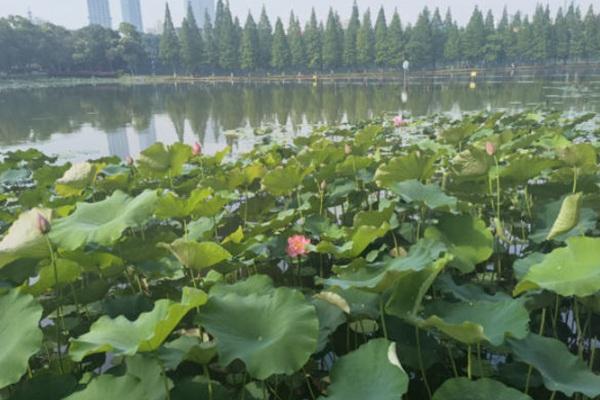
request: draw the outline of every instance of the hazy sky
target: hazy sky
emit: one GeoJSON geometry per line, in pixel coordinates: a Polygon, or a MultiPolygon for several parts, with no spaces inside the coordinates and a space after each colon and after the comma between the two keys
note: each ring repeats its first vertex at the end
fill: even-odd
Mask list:
{"type": "MultiPolygon", "coordinates": [[[[511,13],[520,10],[531,14],[539,0],[429,0],[425,1],[405,0],[357,0],[362,11],[368,7],[377,8],[382,5],[391,13],[395,7],[399,10],[404,22],[414,22],[417,15],[424,5],[434,8],[438,6],[444,9],[451,6],[455,18],[462,22],[467,20],[474,6],[478,5],[484,9],[491,8],[498,16],[506,4],[511,13]]],[[[34,16],[58,24],[72,28],[78,28],[87,24],[87,11],[86,0],[0,0],[0,17],[15,14],[26,16],[29,8],[34,16]]],[[[292,8],[304,21],[308,18],[311,8],[315,7],[319,15],[324,18],[329,7],[333,7],[340,12],[341,16],[345,19],[349,14],[353,0],[301,0],[294,2],[286,0],[230,0],[230,5],[234,14],[240,16],[242,23],[249,9],[254,15],[258,14],[262,5],[266,3],[268,12],[272,18],[280,16],[286,20],[292,8]]],[[[158,25],[164,13],[165,0],[141,0],[145,28],[152,28],[158,25]]],[[[177,25],[183,17],[184,11],[184,0],[168,0],[177,25]]],[[[117,26],[121,19],[120,0],[109,0],[111,4],[111,11],[113,19],[113,25],[117,26]]],[[[554,10],[568,2],[564,0],[547,0],[542,3],[548,3],[554,10]]],[[[592,3],[598,4],[596,0],[575,0],[574,2],[585,9],[592,3]]]]}

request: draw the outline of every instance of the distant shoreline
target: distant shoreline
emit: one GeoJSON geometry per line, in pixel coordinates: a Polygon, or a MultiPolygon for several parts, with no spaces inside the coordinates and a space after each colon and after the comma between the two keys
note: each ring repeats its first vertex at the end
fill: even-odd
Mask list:
{"type": "MultiPolygon", "coordinates": [[[[310,74],[242,74],[198,76],[179,75],[175,76],[163,75],[143,75],[137,76],[125,75],[118,77],[57,77],[38,75],[0,76],[0,93],[7,90],[55,88],[88,85],[129,85],[195,83],[209,83],[213,84],[230,83],[296,83],[375,82],[404,82],[404,70],[385,70],[381,71],[351,72],[345,73],[341,72],[310,74]]],[[[449,68],[430,70],[409,71],[406,75],[407,85],[416,82],[421,83],[438,80],[464,82],[476,81],[483,82],[490,79],[515,78],[537,78],[554,75],[576,74],[578,76],[598,75],[600,80],[600,62],[592,63],[537,65],[526,65],[511,67],[471,68],[449,68]]]]}

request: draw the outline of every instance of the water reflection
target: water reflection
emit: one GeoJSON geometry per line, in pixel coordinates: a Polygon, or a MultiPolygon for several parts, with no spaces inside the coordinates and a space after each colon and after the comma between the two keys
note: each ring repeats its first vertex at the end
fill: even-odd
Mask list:
{"type": "Polygon", "coordinates": [[[298,133],[309,125],[352,122],[385,112],[402,112],[420,115],[441,112],[450,112],[457,115],[465,111],[505,109],[518,111],[526,107],[539,106],[578,111],[600,111],[600,80],[576,81],[560,79],[545,81],[516,81],[485,83],[479,81],[474,89],[468,83],[412,84],[405,91],[401,83],[295,84],[242,84],[131,86],[105,86],[43,89],[6,92],[0,95],[0,145],[3,150],[27,147],[35,147],[72,158],[101,156],[109,154],[124,158],[137,153],[158,140],[166,142],[200,142],[211,152],[234,140],[223,133],[240,127],[250,129],[273,125],[283,125],[290,134],[298,133]]]}

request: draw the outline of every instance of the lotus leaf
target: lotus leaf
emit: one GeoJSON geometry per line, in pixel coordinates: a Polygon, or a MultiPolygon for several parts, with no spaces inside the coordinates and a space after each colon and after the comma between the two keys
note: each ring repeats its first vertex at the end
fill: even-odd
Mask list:
{"type": "Polygon", "coordinates": [[[97,353],[110,352],[123,355],[133,355],[139,352],[147,352],[156,350],[189,311],[206,303],[208,296],[200,290],[189,288],[184,288],[181,304],[164,299],[156,302],[152,311],[142,314],[134,321],[130,321],[122,316],[112,319],[104,315],[92,325],[89,332],[71,341],[69,352],[73,360],[80,361],[86,356],[97,353]]]}
{"type": "Polygon", "coordinates": [[[180,143],[176,143],[168,147],[161,143],[156,143],[142,152],[138,162],[138,167],[143,176],[154,178],[174,177],[180,175],[183,171],[183,166],[192,157],[192,150],[189,146],[180,143]]]}
{"type": "Polygon", "coordinates": [[[316,348],[319,334],[319,322],[315,308],[305,300],[304,296],[298,291],[286,288],[278,288],[267,294],[250,294],[243,297],[234,291],[220,296],[211,296],[199,315],[199,321],[206,330],[216,338],[220,363],[225,366],[238,358],[245,363],[249,374],[256,379],[265,379],[274,374],[291,374],[302,368],[316,348]]]}
{"type": "Polygon", "coordinates": [[[121,237],[126,228],[143,226],[153,214],[157,198],[156,192],[148,190],[133,198],[120,191],[116,191],[111,197],[96,203],[78,203],[77,209],[72,215],[56,221],[50,234],[52,242],[67,250],[75,250],[85,245],[93,243],[108,246],[115,244],[121,237]]]}
{"type": "Polygon", "coordinates": [[[475,381],[464,378],[455,378],[445,381],[441,387],[434,393],[433,400],[486,400],[490,399],[499,400],[531,400],[531,397],[515,389],[509,387],[495,380],[485,378],[475,381]]]}
{"type": "Polygon", "coordinates": [[[427,154],[420,151],[413,151],[407,155],[394,158],[385,164],[382,164],[377,170],[375,174],[375,179],[378,185],[383,188],[391,188],[395,183],[416,179],[414,180],[424,181],[430,178],[435,171],[434,165],[437,159],[436,155],[427,154]]]}
{"type": "Polygon", "coordinates": [[[20,293],[18,289],[14,289],[5,294],[0,294],[0,343],[3,343],[0,347],[0,389],[19,381],[22,375],[26,372],[29,365],[29,358],[41,349],[43,336],[39,325],[42,314],[42,308],[32,296],[20,293]]]}
{"type": "Polygon", "coordinates": [[[0,243],[0,269],[6,265],[16,260],[23,258],[29,258],[36,259],[46,257],[49,253],[48,243],[46,238],[39,228],[38,223],[40,215],[51,222],[51,211],[47,209],[35,209],[22,213],[12,225],[0,243]]]}
{"type": "Polygon", "coordinates": [[[328,399],[335,400],[362,400],[367,399],[390,400],[396,400],[402,397],[408,390],[408,377],[397,357],[395,343],[382,339],[373,339],[353,352],[340,358],[334,365],[331,371],[331,384],[328,389],[328,397],[321,397],[320,400],[328,399]]]}
{"type": "Polygon", "coordinates": [[[517,285],[514,290],[515,295],[531,290],[546,289],[564,296],[575,296],[584,297],[592,295],[600,290],[600,238],[573,237],[567,240],[566,247],[557,249],[545,256],[541,262],[531,267],[526,275],[517,285]]]}
{"type": "Polygon", "coordinates": [[[183,265],[189,268],[199,271],[206,268],[211,267],[221,262],[231,259],[231,254],[217,243],[211,242],[205,242],[199,243],[183,239],[179,239],[171,244],[160,244],[170,250],[183,265]]]}
{"type": "Polygon", "coordinates": [[[402,197],[403,200],[409,203],[415,202],[422,203],[431,209],[448,208],[452,208],[456,207],[457,199],[445,194],[437,184],[428,184],[426,185],[416,180],[411,180],[391,185],[390,190],[402,197]]]}

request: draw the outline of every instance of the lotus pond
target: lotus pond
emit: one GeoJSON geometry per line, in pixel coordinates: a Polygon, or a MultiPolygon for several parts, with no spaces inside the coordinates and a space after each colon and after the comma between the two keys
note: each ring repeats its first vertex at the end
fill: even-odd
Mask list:
{"type": "Polygon", "coordinates": [[[227,150],[204,156],[200,146],[154,144],[133,160],[108,157],[71,166],[34,150],[4,153],[0,171],[0,399],[80,400],[113,399],[150,400],[210,399],[457,400],[595,399],[600,395],[598,343],[600,316],[600,193],[597,158],[600,115],[536,111],[517,113],[477,113],[454,119],[441,115],[407,121],[392,116],[338,127],[323,127],[286,145],[264,136],[251,151],[232,158],[227,150]]]}

